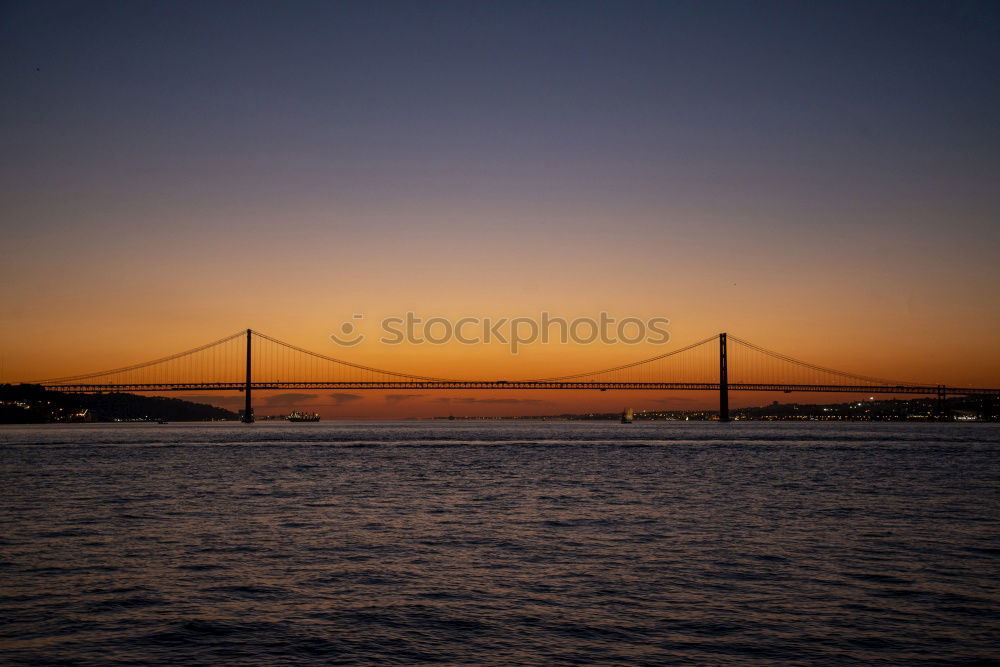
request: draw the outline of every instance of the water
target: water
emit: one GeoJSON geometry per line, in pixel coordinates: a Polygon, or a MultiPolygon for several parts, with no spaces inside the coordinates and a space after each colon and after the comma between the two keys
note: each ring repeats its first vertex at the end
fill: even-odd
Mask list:
{"type": "Polygon", "coordinates": [[[998,425],[613,423],[544,422],[330,423],[0,427],[0,658],[13,663],[170,663],[174,664],[403,663],[890,663],[901,664],[973,662],[1000,658],[1000,466],[998,425]]]}

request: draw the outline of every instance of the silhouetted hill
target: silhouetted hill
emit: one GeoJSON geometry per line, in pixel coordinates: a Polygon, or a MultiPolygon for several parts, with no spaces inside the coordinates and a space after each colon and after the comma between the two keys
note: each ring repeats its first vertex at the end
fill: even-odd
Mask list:
{"type": "Polygon", "coordinates": [[[234,412],[206,404],[195,403],[176,398],[150,397],[124,393],[86,394],[70,394],[47,390],[40,386],[23,384],[18,385],[0,384],[0,423],[82,422],[86,421],[101,422],[148,420],[185,421],[234,420],[238,417],[234,412]]]}

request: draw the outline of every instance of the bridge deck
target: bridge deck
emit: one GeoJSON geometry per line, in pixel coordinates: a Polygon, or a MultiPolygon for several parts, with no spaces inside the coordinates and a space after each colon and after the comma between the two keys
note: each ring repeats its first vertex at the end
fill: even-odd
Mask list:
{"type": "MultiPolygon", "coordinates": [[[[719,383],[651,382],[579,382],[567,381],[557,382],[489,380],[471,381],[402,381],[356,381],[251,383],[251,390],[332,389],[370,390],[407,389],[440,390],[597,390],[720,391],[719,383]]],[[[729,391],[903,394],[935,395],[942,392],[952,395],[1000,395],[999,388],[971,388],[931,385],[836,385],[741,383],[729,382],[729,391]]],[[[245,385],[241,382],[216,383],[112,384],[45,384],[46,389],[71,393],[202,391],[243,391],[245,385]]]]}

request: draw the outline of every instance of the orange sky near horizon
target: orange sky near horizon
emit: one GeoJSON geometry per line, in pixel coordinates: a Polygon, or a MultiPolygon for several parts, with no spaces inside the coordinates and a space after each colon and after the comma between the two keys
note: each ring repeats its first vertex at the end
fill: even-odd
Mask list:
{"type": "MultiPolygon", "coordinates": [[[[21,381],[102,370],[151,359],[199,345],[247,326],[313,351],[377,368],[438,377],[530,379],[604,368],[645,358],[726,331],[784,354],[837,369],[896,380],[982,386],[1000,386],[1000,352],[995,344],[1000,318],[994,287],[1000,280],[984,249],[948,239],[936,247],[912,247],[907,254],[885,254],[893,245],[885,232],[868,231],[863,242],[827,241],[823,232],[787,236],[777,245],[763,220],[742,228],[686,221],[667,206],[632,213],[644,232],[635,238],[614,233],[616,216],[606,210],[535,214],[480,211],[473,227],[450,222],[447,233],[433,234],[433,213],[394,212],[407,223],[392,227],[385,217],[337,215],[333,201],[326,212],[316,210],[303,222],[268,229],[265,220],[245,222],[257,232],[235,240],[224,222],[204,214],[200,237],[188,223],[166,224],[153,235],[134,236],[115,225],[90,228],[87,253],[78,253],[76,239],[50,239],[44,254],[60,270],[34,272],[39,251],[14,255],[3,267],[6,275],[32,276],[0,283],[5,312],[0,332],[0,381],[21,381]],[[413,312],[424,317],[537,317],[542,310],[569,320],[607,312],[614,317],[668,317],[671,341],[665,345],[529,344],[514,356],[505,345],[387,345],[377,342],[379,319],[413,312]],[[356,313],[365,314],[359,328],[369,339],[354,348],[337,347],[328,337],[356,313]]],[[[708,407],[716,400],[707,394],[621,397],[611,394],[511,392],[492,397],[523,402],[483,401],[479,393],[467,394],[469,415],[545,414],[666,405],[708,407]]],[[[322,398],[302,400],[327,416],[434,416],[442,413],[441,396],[387,400],[385,394],[324,404],[322,398]]],[[[734,405],[755,404],[767,396],[734,396],[734,405]]]]}
{"type": "MultiPolygon", "coordinates": [[[[543,303],[535,295],[489,312],[483,304],[473,310],[419,308],[419,295],[390,302],[377,309],[360,307],[344,310],[313,308],[299,298],[246,301],[250,319],[270,325],[254,327],[274,337],[326,355],[369,366],[413,374],[464,379],[526,379],[601,369],[645,358],[694,342],[723,329],[776,351],[828,367],[897,380],[983,386],[999,386],[1000,368],[997,358],[969,352],[991,350],[991,331],[975,331],[953,324],[934,328],[932,319],[898,303],[894,309],[876,296],[872,314],[840,321],[815,301],[796,302],[795,293],[778,296],[757,317],[724,288],[700,293],[709,301],[731,306],[736,327],[720,320],[713,304],[698,305],[680,295],[666,300],[685,305],[675,313],[650,309],[639,294],[628,292],[606,302],[611,316],[670,317],[671,341],[663,345],[625,345],[540,343],[526,344],[514,355],[505,344],[388,345],[378,342],[377,317],[403,315],[409,308],[421,315],[456,318],[469,315],[500,317],[538,316],[523,303],[543,303]],[[369,337],[356,347],[339,347],[328,338],[355,310],[366,313],[359,330],[369,337]]],[[[188,310],[188,302],[159,299],[136,307],[146,316],[131,320],[113,306],[87,305],[62,316],[97,325],[62,328],[47,310],[35,311],[40,322],[33,327],[20,326],[16,337],[4,329],[3,381],[27,380],[107,369],[163,356],[213,340],[240,328],[245,321],[233,299],[214,305],[209,294],[188,310]],[[158,309],[165,317],[152,317],[158,309]]],[[[535,415],[635,409],[714,407],[718,398],[713,392],[379,391],[343,391],[256,392],[255,404],[258,414],[295,409],[317,410],[326,418],[390,418],[394,417],[535,415]]],[[[850,398],[840,394],[815,396],[733,393],[732,405],[759,405],[773,400],[834,402],[850,398]]],[[[230,408],[241,407],[241,396],[173,394],[230,408]]],[[[548,312],[567,318],[597,315],[600,309],[588,312],[575,294],[567,294],[567,301],[579,303],[573,310],[548,312]]],[[[834,312],[842,316],[849,306],[840,303],[834,312]]]]}

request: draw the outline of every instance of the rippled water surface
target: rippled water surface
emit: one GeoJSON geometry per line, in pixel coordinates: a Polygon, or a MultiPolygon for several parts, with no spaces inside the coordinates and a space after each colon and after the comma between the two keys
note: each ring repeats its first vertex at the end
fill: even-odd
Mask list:
{"type": "Polygon", "coordinates": [[[583,423],[575,422],[392,423],[161,425],[0,427],[0,659],[15,663],[489,663],[955,663],[1000,659],[1000,429],[996,425],[583,423]]]}

